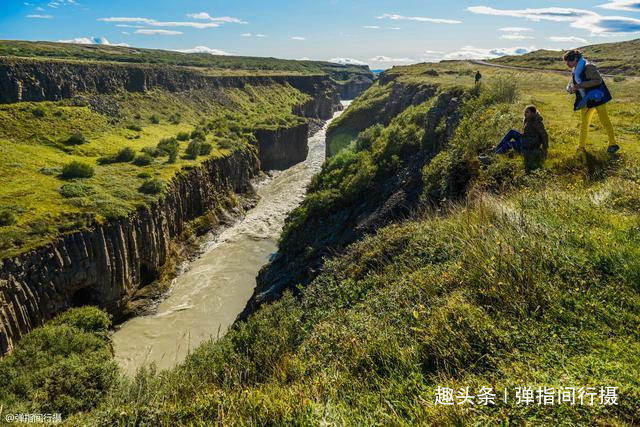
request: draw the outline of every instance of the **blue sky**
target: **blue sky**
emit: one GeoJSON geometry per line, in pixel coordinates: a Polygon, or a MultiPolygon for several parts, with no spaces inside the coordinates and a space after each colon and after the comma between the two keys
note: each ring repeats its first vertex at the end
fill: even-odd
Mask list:
{"type": "Polygon", "coordinates": [[[483,0],[475,2],[453,0],[445,1],[410,0],[385,1],[381,0],[287,0],[270,2],[263,0],[128,0],[95,1],[91,0],[0,0],[0,39],[18,39],[120,44],[139,47],[299,59],[350,61],[369,64],[373,68],[386,68],[398,64],[472,57],[493,57],[505,54],[522,53],[539,48],[563,49],[588,44],[640,38],[640,1],[628,0],[537,1],[526,2],[483,0]]]}

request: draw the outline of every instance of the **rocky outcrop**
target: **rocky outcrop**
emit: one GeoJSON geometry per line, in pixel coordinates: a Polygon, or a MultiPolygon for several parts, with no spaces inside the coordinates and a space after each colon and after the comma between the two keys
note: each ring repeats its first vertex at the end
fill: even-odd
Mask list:
{"type": "Polygon", "coordinates": [[[340,82],[336,83],[336,87],[342,100],[353,100],[361,94],[365,92],[374,82],[374,77],[372,73],[371,76],[365,76],[363,75],[355,76],[348,80],[344,82],[340,82]]]}
{"type": "Polygon", "coordinates": [[[233,153],[227,157],[206,161],[200,167],[184,171],[172,180],[166,195],[150,207],[140,209],[126,218],[63,236],[53,243],[12,259],[5,259],[0,270],[0,355],[10,350],[23,334],[59,313],[75,305],[94,304],[103,307],[116,318],[122,316],[125,306],[139,288],[149,284],[158,278],[159,272],[169,259],[170,246],[183,232],[188,222],[210,212],[221,212],[231,207],[234,194],[252,192],[250,181],[259,171],[259,161],[254,146],[233,153]]]}
{"type": "Polygon", "coordinates": [[[274,129],[258,129],[254,133],[258,142],[258,150],[261,167],[262,170],[284,170],[292,166],[305,160],[308,154],[308,136],[309,124],[305,122],[293,126],[274,129]]]}
{"type": "MultiPolygon", "coordinates": [[[[260,271],[255,292],[238,319],[244,319],[264,303],[279,298],[286,289],[296,292],[298,285],[306,286],[322,268],[324,257],[336,254],[346,246],[392,221],[403,217],[410,213],[417,205],[423,192],[422,169],[439,152],[443,149],[454,132],[461,118],[460,109],[462,102],[462,94],[459,90],[439,94],[427,114],[425,122],[425,136],[420,150],[404,159],[396,171],[378,187],[375,192],[362,199],[346,205],[340,205],[324,214],[321,218],[311,217],[291,231],[285,240],[280,243],[278,252],[272,261],[260,271]]],[[[421,102],[428,100],[423,94],[430,93],[431,89],[417,92],[412,87],[409,93],[399,94],[401,100],[415,99],[421,102]]]]}

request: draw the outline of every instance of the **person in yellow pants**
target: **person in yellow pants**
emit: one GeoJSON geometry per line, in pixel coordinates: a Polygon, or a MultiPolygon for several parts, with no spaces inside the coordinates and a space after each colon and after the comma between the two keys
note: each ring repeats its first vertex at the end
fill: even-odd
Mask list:
{"type": "Polygon", "coordinates": [[[573,82],[568,88],[570,93],[575,93],[576,97],[574,105],[574,111],[580,110],[582,119],[579,144],[579,148],[584,149],[586,144],[590,124],[595,113],[597,112],[601,123],[607,133],[609,141],[608,152],[613,153],[617,152],[620,148],[616,142],[613,126],[609,118],[607,111],[606,104],[613,99],[611,94],[605,82],[594,64],[586,63],[582,58],[582,54],[579,50],[575,49],[565,53],[563,59],[568,67],[574,69],[573,82]],[[581,66],[578,69],[581,75],[576,78],[576,67],[582,62],[581,66]]]}
{"type": "Polygon", "coordinates": [[[597,112],[600,121],[608,136],[609,142],[609,151],[614,152],[619,149],[616,143],[613,126],[608,115],[606,104],[601,105],[593,108],[583,108],[581,111],[582,118],[580,136],[579,145],[580,149],[585,147],[589,131],[589,127],[595,113],[597,112]],[[613,151],[611,147],[617,147],[618,148],[613,151]]]}

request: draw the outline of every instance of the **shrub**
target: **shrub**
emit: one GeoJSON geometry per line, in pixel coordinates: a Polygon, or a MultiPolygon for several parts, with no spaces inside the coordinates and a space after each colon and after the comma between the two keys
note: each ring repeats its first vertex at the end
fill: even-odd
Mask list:
{"type": "Polygon", "coordinates": [[[173,152],[177,152],[179,148],[179,146],[178,142],[176,138],[164,138],[158,143],[157,148],[159,150],[164,154],[169,155],[173,152]]]}
{"type": "Polygon", "coordinates": [[[186,154],[187,158],[192,159],[196,159],[200,152],[202,145],[203,144],[199,141],[194,139],[189,144],[186,149],[186,154]]]}
{"type": "Polygon", "coordinates": [[[148,172],[143,172],[139,174],[136,176],[139,178],[141,178],[146,180],[152,178],[152,174],[148,172]]]}
{"type": "Polygon", "coordinates": [[[156,178],[149,180],[145,182],[139,187],[139,191],[146,194],[157,194],[162,192],[164,186],[162,181],[156,178]]]}
{"type": "Polygon", "coordinates": [[[180,114],[176,113],[174,114],[172,114],[169,118],[169,122],[176,125],[180,123],[181,122],[181,118],[180,114]]]}
{"type": "Polygon", "coordinates": [[[155,124],[159,124],[160,122],[160,121],[159,117],[155,114],[149,117],[149,119],[150,123],[155,124]]]}
{"type": "Polygon", "coordinates": [[[126,126],[129,130],[140,132],[141,130],[142,132],[142,128],[140,124],[136,123],[131,123],[126,126]]]}
{"type": "Polygon", "coordinates": [[[8,210],[0,210],[0,227],[9,226],[15,224],[16,220],[14,213],[8,210]]]}
{"type": "Polygon", "coordinates": [[[68,183],[70,184],[65,184],[59,189],[59,193],[64,197],[67,198],[82,197],[87,196],[95,192],[93,187],[84,184],[78,183],[68,183]]]}
{"type": "Polygon", "coordinates": [[[33,115],[38,118],[42,118],[46,116],[44,108],[38,107],[33,110],[32,111],[33,115]]]}
{"type": "Polygon", "coordinates": [[[62,170],[62,177],[71,179],[74,178],[91,178],[94,174],[94,168],[91,166],[85,163],[77,161],[74,161],[65,165],[62,170]]]}
{"type": "Polygon", "coordinates": [[[129,147],[126,147],[122,149],[117,153],[116,158],[117,162],[128,162],[132,161],[135,157],[135,150],[129,147]]]}
{"type": "Polygon", "coordinates": [[[191,133],[190,137],[193,141],[194,140],[204,141],[206,137],[204,131],[201,129],[196,129],[191,133]]]}
{"type": "Polygon", "coordinates": [[[190,136],[191,135],[187,132],[182,132],[178,133],[177,137],[176,137],[178,141],[185,141],[189,140],[190,136]]]}
{"type": "Polygon", "coordinates": [[[169,155],[168,161],[167,162],[171,164],[175,163],[177,160],[178,152],[177,150],[172,152],[169,155]]]}
{"type": "Polygon", "coordinates": [[[146,166],[151,164],[153,160],[153,159],[149,154],[145,153],[138,155],[133,162],[135,165],[140,166],[146,166]]]}
{"type": "Polygon", "coordinates": [[[84,136],[81,132],[76,132],[71,135],[66,141],[67,144],[72,145],[80,145],[86,142],[86,138],[84,136]]]}
{"type": "Polygon", "coordinates": [[[63,416],[94,407],[103,395],[114,384],[117,377],[118,369],[110,354],[108,335],[109,319],[105,313],[94,307],[83,307],[70,310],[24,336],[13,352],[0,363],[0,401],[15,402],[40,412],[61,412],[63,416]]]}
{"type": "Polygon", "coordinates": [[[143,153],[145,153],[154,158],[161,156],[163,153],[163,152],[155,147],[145,147],[140,151],[143,153]]]}
{"type": "Polygon", "coordinates": [[[209,155],[212,151],[213,148],[211,144],[209,143],[202,143],[200,147],[199,155],[205,156],[209,155]]]}

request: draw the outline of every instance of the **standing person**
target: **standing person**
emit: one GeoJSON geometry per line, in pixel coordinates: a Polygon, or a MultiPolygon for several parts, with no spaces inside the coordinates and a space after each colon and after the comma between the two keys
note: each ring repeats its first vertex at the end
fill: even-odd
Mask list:
{"type": "Polygon", "coordinates": [[[595,65],[585,61],[580,51],[576,49],[566,52],[563,58],[567,66],[574,70],[572,83],[568,89],[570,93],[575,93],[576,97],[574,104],[574,111],[580,110],[582,119],[579,146],[580,149],[585,149],[586,141],[588,136],[589,128],[593,115],[597,112],[602,125],[605,129],[609,140],[608,153],[616,153],[620,148],[616,142],[613,128],[607,112],[606,103],[612,100],[612,96],[595,65]]]}
{"type": "Polygon", "coordinates": [[[482,77],[482,76],[479,70],[478,70],[476,74],[475,75],[475,82],[477,85],[480,81],[482,77]]]}

